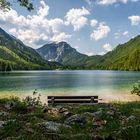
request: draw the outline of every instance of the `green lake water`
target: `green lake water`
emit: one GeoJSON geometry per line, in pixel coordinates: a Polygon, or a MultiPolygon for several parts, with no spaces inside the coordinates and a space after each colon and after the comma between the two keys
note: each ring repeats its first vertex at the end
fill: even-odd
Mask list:
{"type": "Polygon", "coordinates": [[[133,86],[136,82],[140,80],[140,72],[135,72],[113,71],[84,71],[80,70],[82,71],[19,71],[3,73],[0,73],[0,96],[19,95],[17,96],[26,95],[31,95],[36,88],[39,93],[40,93],[44,95],[98,95],[117,94],[121,94],[130,93],[131,90],[133,86]]]}

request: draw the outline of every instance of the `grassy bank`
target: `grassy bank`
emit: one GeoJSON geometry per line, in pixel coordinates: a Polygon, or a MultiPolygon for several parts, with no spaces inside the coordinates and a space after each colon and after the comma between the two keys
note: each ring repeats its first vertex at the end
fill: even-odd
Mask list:
{"type": "Polygon", "coordinates": [[[40,97],[36,98],[27,97],[27,98],[21,101],[18,98],[0,99],[0,139],[5,140],[58,140],[67,140],[71,139],[76,140],[100,140],[104,139],[109,140],[113,139],[116,140],[139,140],[140,136],[140,102],[120,103],[101,104],[93,105],[65,105],[61,106],[49,107],[44,104],[40,103],[40,97]]]}

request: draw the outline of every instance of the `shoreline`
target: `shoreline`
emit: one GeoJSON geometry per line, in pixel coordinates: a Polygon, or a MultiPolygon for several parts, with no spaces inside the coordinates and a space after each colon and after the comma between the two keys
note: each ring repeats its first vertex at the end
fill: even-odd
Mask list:
{"type": "MultiPolygon", "coordinates": [[[[140,101],[140,96],[133,94],[109,94],[105,95],[98,95],[98,102],[101,103],[105,103],[120,102],[131,102],[140,101]]],[[[6,98],[17,97],[21,99],[21,100],[27,98],[25,97],[29,96],[33,98],[37,98],[39,94],[34,95],[32,94],[25,94],[20,96],[18,95],[3,95],[1,96],[0,94],[0,99],[6,98]]],[[[48,100],[48,95],[40,94],[41,95],[40,97],[40,101],[43,103],[47,104],[48,100]]],[[[93,95],[88,95],[91,96],[93,95]]],[[[57,96],[59,96],[58,94],[57,96]]]]}

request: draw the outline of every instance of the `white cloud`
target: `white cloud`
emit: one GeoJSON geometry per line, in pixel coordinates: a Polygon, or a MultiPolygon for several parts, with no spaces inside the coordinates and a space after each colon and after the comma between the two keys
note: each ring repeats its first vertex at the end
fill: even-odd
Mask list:
{"type": "Polygon", "coordinates": [[[51,19],[49,22],[49,24],[52,28],[53,32],[56,33],[60,32],[64,24],[64,21],[62,19],[56,18],[55,19],[51,19]]]}
{"type": "Polygon", "coordinates": [[[40,5],[38,8],[38,9],[34,15],[23,16],[18,14],[15,10],[11,9],[10,11],[6,12],[0,10],[0,26],[3,28],[9,28],[10,26],[9,32],[15,36],[20,39],[28,45],[32,46],[33,47],[37,47],[41,45],[42,45],[48,41],[54,40],[58,41],[65,40],[71,37],[72,36],[64,32],[63,28],[67,27],[66,26],[63,20],[64,19],[56,18],[52,19],[48,19],[49,10],[49,6],[43,1],[40,1],[40,5]]]}
{"type": "Polygon", "coordinates": [[[66,25],[70,25],[70,24],[74,27],[74,31],[78,31],[79,30],[85,26],[87,24],[88,20],[85,16],[89,15],[90,13],[86,8],[82,7],[81,9],[75,9],[73,8],[68,11],[65,17],[66,19],[66,23],[65,21],[66,25]]]}
{"type": "Polygon", "coordinates": [[[86,52],[85,54],[89,56],[91,56],[96,55],[94,53],[90,52],[86,52]]]}
{"type": "Polygon", "coordinates": [[[98,24],[98,21],[96,19],[92,19],[90,23],[91,26],[94,27],[98,24]]]}
{"type": "Polygon", "coordinates": [[[128,36],[129,33],[130,32],[127,31],[123,32],[124,37],[125,36],[128,36]]]}
{"type": "Polygon", "coordinates": [[[93,30],[93,32],[90,36],[90,38],[96,40],[97,41],[104,38],[108,36],[109,32],[111,31],[110,27],[106,25],[106,24],[102,22],[103,23],[100,23],[96,30],[93,30]]]}
{"type": "Polygon", "coordinates": [[[78,49],[81,48],[77,45],[73,47],[76,49],[78,49]]]}
{"type": "Polygon", "coordinates": [[[110,5],[120,3],[127,4],[129,2],[136,2],[140,1],[140,0],[97,0],[97,3],[101,5],[110,5]]]}
{"type": "Polygon", "coordinates": [[[103,5],[110,5],[116,3],[117,0],[98,0],[98,2],[96,3],[103,5]]]}
{"type": "Polygon", "coordinates": [[[67,34],[63,32],[60,33],[55,35],[51,38],[51,41],[56,41],[57,42],[61,41],[65,41],[70,38],[71,38],[71,35],[67,34]]]}
{"type": "Polygon", "coordinates": [[[41,16],[42,18],[47,16],[49,13],[49,6],[45,4],[45,2],[41,0],[40,2],[40,6],[38,12],[37,12],[39,16],[40,14],[40,18],[41,16]]]}
{"type": "Polygon", "coordinates": [[[97,54],[99,55],[103,55],[107,53],[104,51],[101,52],[97,54]]]}
{"type": "Polygon", "coordinates": [[[122,36],[129,37],[129,32],[127,31],[123,31],[119,30],[115,33],[114,34],[115,39],[118,39],[122,37],[122,36]]]}
{"type": "Polygon", "coordinates": [[[112,46],[108,43],[106,44],[104,44],[103,47],[106,52],[112,51],[112,46]]]}
{"type": "Polygon", "coordinates": [[[121,3],[126,4],[129,2],[136,2],[140,1],[140,0],[84,0],[90,5],[92,5],[94,3],[101,5],[107,5],[105,6],[110,5],[121,3]]]}
{"type": "Polygon", "coordinates": [[[93,0],[84,0],[86,1],[88,5],[92,5],[93,4],[93,0]]]}
{"type": "Polygon", "coordinates": [[[133,26],[136,26],[140,24],[140,16],[134,15],[133,16],[129,16],[128,18],[131,22],[132,27],[133,26]]]}
{"type": "Polygon", "coordinates": [[[139,2],[140,0],[130,0],[133,2],[139,2]]]}
{"type": "Polygon", "coordinates": [[[117,39],[121,36],[120,32],[116,32],[115,34],[114,32],[115,39],[117,39]]]}

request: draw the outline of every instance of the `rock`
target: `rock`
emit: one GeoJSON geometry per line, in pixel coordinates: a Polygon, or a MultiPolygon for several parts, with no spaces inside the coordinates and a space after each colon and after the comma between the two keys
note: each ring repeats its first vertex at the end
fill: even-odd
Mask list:
{"type": "Polygon", "coordinates": [[[71,140],[72,139],[77,140],[78,139],[79,140],[81,137],[83,140],[86,135],[84,133],[80,134],[82,133],[79,133],[77,134],[68,135],[68,137],[65,136],[63,139],[64,140],[68,140],[66,139],[71,140]]]}
{"type": "Polygon", "coordinates": [[[4,116],[5,117],[9,115],[9,113],[7,112],[1,111],[0,114],[0,116],[4,116]]]}
{"type": "Polygon", "coordinates": [[[56,115],[61,115],[65,117],[69,117],[73,114],[69,112],[68,109],[64,108],[60,106],[55,107],[57,108],[48,108],[48,113],[50,113],[56,115]]]}
{"type": "Polygon", "coordinates": [[[136,117],[133,115],[129,116],[128,118],[125,116],[121,116],[121,124],[124,125],[129,122],[132,121],[136,120],[136,117]]]}
{"type": "Polygon", "coordinates": [[[70,117],[67,119],[66,119],[65,123],[68,124],[75,124],[76,123],[81,124],[85,124],[86,122],[86,118],[80,115],[76,114],[77,115],[74,115],[70,117]]]}
{"type": "Polygon", "coordinates": [[[29,122],[25,124],[26,127],[30,127],[31,126],[31,122],[30,124],[29,122]]]}
{"type": "Polygon", "coordinates": [[[93,125],[99,127],[106,125],[107,121],[105,120],[99,120],[101,121],[97,121],[93,122],[93,125]]]}
{"type": "Polygon", "coordinates": [[[107,111],[107,113],[106,114],[110,116],[114,116],[115,115],[115,111],[110,110],[112,111],[107,111]]]}
{"type": "Polygon", "coordinates": [[[4,128],[3,127],[6,122],[4,121],[0,121],[0,128],[4,128]]]}
{"type": "Polygon", "coordinates": [[[95,136],[94,135],[93,140],[104,140],[104,138],[100,136],[95,136]]]}
{"type": "Polygon", "coordinates": [[[123,120],[127,118],[127,117],[123,115],[123,117],[121,114],[120,119],[122,119],[123,120]]]}
{"type": "Polygon", "coordinates": [[[73,114],[71,113],[67,111],[68,112],[63,112],[62,116],[63,115],[65,117],[69,117],[73,114]]]}
{"type": "Polygon", "coordinates": [[[59,109],[59,113],[69,112],[68,111],[68,109],[62,107],[60,108],[59,109]]]}
{"type": "Polygon", "coordinates": [[[83,116],[88,117],[94,117],[96,115],[93,113],[89,112],[85,112],[83,115],[83,116]]]}
{"type": "Polygon", "coordinates": [[[140,125],[139,123],[136,127],[140,129],[140,125]]]}
{"type": "Polygon", "coordinates": [[[96,112],[95,111],[94,116],[101,116],[103,112],[104,111],[100,110],[96,112]]]}
{"type": "Polygon", "coordinates": [[[45,113],[47,113],[49,109],[50,108],[46,107],[44,108],[43,108],[42,112],[45,113]]]}
{"type": "Polygon", "coordinates": [[[16,102],[12,101],[8,102],[5,106],[5,108],[7,108],[9,110],[15,107],[16,107],[16,102]]]}
{"type": "Polygon", "coordinates": [[[101,131],[104,127],[102,124],[100,127],[99,125],[96,129],[97,131],[101,131]]]}
{"type": "Polygon", "coordinates": [[[30,133],[34,133],[34,130],[31,128],[25,128],[26,131],[30,133]]]}
{"type": "Polygon", "coordinates": [[[99,111],[103,111],[104,109],[100,107],[98,110],[99,111]]]}
{"type": "Polygon", "coordinates": [[[101,117],[103,112],[101,110],[99,111],[98,111],[94,113],[93,114],[93,120],[95,121],[100,120],[101,117]]]}
{"type": "Polygon", "coordinates": [[[51,132],[57,133],[61,131],[60,130],[63,128],[64,129],[70,129],[72,128],[68,125],[63,124],[50,121],[51,122],[44,122],[37,124],[40,126],[46,130],[46,131],[51,132]]]}
{"type": "Polygon", "coordinates": [[[109,109],[113,111],[120,111],[118,109],[112,106],[111,105],[109,109]]]}
{"type": "Polygon", "coordinates": [[[69,117],[73,114],[69,112],[68,109],[62,107],[59,109],[59,113],[63,115],[65,117],[69,117]]]}
{"type": "Polygon", "coordinates": [[[129,116],[126,120],[127,122],[135,120],[137,118],[133,115],[129,116]]]}
{"type": "Polygon", "coordinates": [[[82,115],[86,118],[89,117],[93,117],[94,122],[95,121],[100,120],[101,114],[102,116],[102,111],[98,111],[93,113],[89,112],[86,112],[82,115]]]}
{"type": "Polygon", "coordinates": [[[52,109],[48,109],[48,113],[55,114],[53,115],[58,115],[59,113],[59,109],[55,108],[50,108],[52,109]]]}

